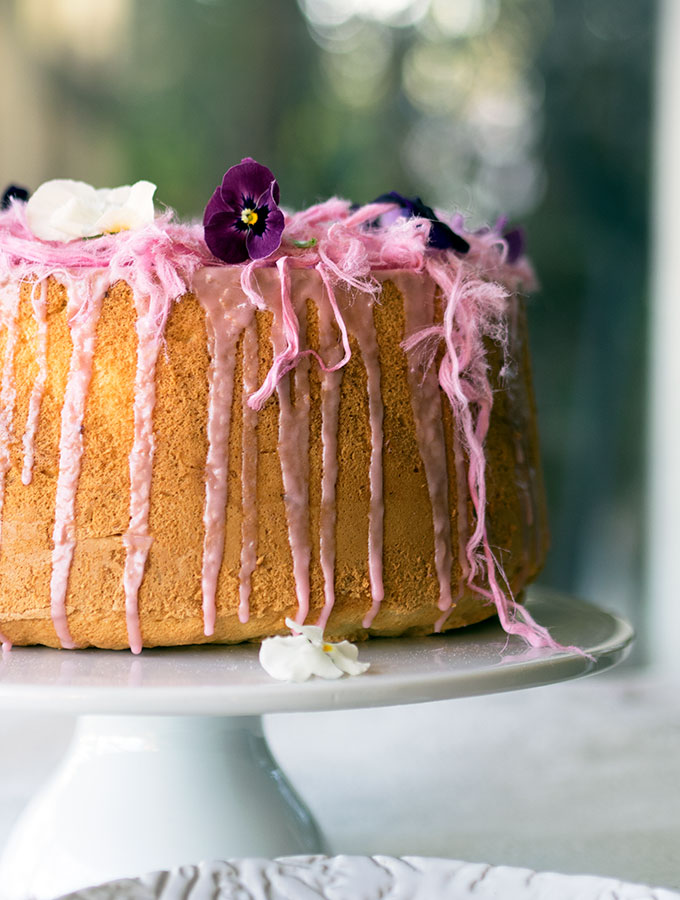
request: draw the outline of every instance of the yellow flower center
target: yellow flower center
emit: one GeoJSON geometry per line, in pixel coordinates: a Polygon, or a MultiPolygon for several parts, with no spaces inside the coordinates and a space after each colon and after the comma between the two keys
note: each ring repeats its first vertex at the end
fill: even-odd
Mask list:
{"type": "Polygon", "coordinates": [[[325,643],[322,648],[324,652],[329,653],[333,648],[331,644],[325,643]]]}
{"type": "Polygon", "coordinates": [[[251,226],[257,223],[258,219],[258,214],[254,209],[244,208],[241,214],[241,221],[245,224],[251,226]]]}

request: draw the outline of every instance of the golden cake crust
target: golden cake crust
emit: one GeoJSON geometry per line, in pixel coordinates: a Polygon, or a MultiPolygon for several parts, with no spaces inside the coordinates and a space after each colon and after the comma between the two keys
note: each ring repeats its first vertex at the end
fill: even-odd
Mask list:
{"type": "MultiPolygon", "coordinates": [[[[205,636],[201,584],[202,572],[210,360],[204,307],[191,292],[172,305],[156,369],[155,438],[149,519],[152,540],[139,593],[140,623],[144,646],[250,640],[285,631],[284,618],[298,611],[279,455],[279,404],[275,393],[258,414],[257,555],[247,622],[238,620],[242,520],[243,386],[243,337],[237,343],[229,445],[224,553],[217,583],[215,632],[205,636]]],[[[367,562],[371,442],[365,369],[357,339],[351,338],[352,355],[342,374],[339,411],[335,588],[335,604],[326,629],[330,639],[431,632],[441,615],[435,562],[432,506],[415,430],[406,356],[400,345],[405,335],[403,297],[396,282],[387,279],[374,311],[384,412],[384,602],[368,630],[361,623],[372,602],[367,562]]],[[[77,647],[128,648],[123,581],[126,552],[123,537],[129,525],[130,483],[129,458],[134,438],[133,398],[138,345],[134,297],[125,282],[117,282],[106,293],[97,327],[92,376],[83,425],[84,450],[76,497],[75,546],[66,599],[67,624],[77,647]]],[[[51,619],[50,586],[61,414],[72,348],[66,313],[67,290],[51,278],[48,286],[47,379],[38,421],[32,481],[22,484],[22,441],[38,365],[30,285],[22,285],[17,343],[11,363],[17,390],[10,444],[11,466],[6,476],[0,551],[0,622],[3,634],[16,644],[60,645],[51,619]]],[[[512,340],[517,372],[509,387],[497,390],[485,451],[489,536],[513,590],[520,591],[542,565],[547,539],[523,308],[516,306],[512,340]]],[[[323,383],[317,365],[309,365],[310,438],[309,451],[310,622],[318,617],[325,599],[319,547],[322,462],[320,397],[323,383]]],[[[460,543],[461,515],[469,526],[475,515],[466,493],[461,492],[460,464],[454,444],[452,413],[442,393],[442,416],[446,437],[450,519],[455,551],[460,543]]],[[[451,572],[456,602],[444,625],[448,629],[480,621],[495,612],[494,606],[465,586],[459,553],[454,551],[451,572]]],[[[258,338],[260,384],[272,365],[271,313],[259,310],[255,316],[258,338]]],[[[318,323],[310,300],[306,338],[310,347],[319,347],[318,323]]],[[[296,395],[297,371],[285,377],[294,403],[307,401],[296,395]]],[[[0,336],[0,359],[5,358],[6,330],[0,336]]]]}

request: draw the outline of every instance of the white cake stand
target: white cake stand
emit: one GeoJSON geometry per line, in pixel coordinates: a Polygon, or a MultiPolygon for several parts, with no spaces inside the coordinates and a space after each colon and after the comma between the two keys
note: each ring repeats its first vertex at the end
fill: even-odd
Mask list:
{"type": "Polygon", "coordinates": [[[72,744],[51,780],[31,802],[14,829],[0,861],[0,879],[3,900],[47,899],[91,884],[211,858],[270,857],[327,850],[311,816],[272,757],[262,732],[261,714],[404,704],[506,691],[548,684],[605,670],[625,657],[634,635],[628,623],[585,602],[535,589],[527,603],[532,613],[561,643],[578,645],[590,655],[529,649],[521,640],[507,638],[495,620],[446,635],[418,639],[374,640],[360,646],[360,658],[372,664],[364,676],[293,684],[273,682],[259,666],[257,645],[147,650],[138,658],[125,651],[60,651],[43,648],[17,648],[0,659],[0,708],[75,713],[79,718],[72,744]]]}

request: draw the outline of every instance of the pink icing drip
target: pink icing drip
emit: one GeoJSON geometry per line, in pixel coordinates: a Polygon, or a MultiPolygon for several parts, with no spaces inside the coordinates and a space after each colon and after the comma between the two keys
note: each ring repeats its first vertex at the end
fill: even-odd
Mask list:
{"type": "MultiPolygon", "coordinates": [[[[295,371],[295,403],[291,401],[289,375],[280,381],[276,388],[279,405],[279,451],[284,492],[284,499],[293,564],[293,569],[298,605],[296,619],[300,624],[304,622],[309,610],[310,584],[309,575],[311,552],[309,529],[309,417],[310,401],[309,392],[309,360],[304,358],[295,371]]],[[[279,269],[281,280],[281,318],[275,315],[272,331],[272,340],[276,354],[289,326],[282,319],[286,308],[292,309],[289,274],[286,267],[282,265],[279,269]]],[[[299,311],[303,327],[306,328],[306,310],[301,306],[299,311]]],[[[300,342],[298,333],[295,342],[300,342]]]]}
{"type": "Polygon", "coordinates": [[[283,256],[276,263],[281,284],[280,317],[276,323],[277,329],[281,337],[285,342],[285,346],[275,346],[273,364],[261,388],[249,398],[249,404],[256,410],[260,410],[266,401],[279,386],[283,377],[289,372],[293,370],[305,354],[300,352],[300,330],[298,318],[292,303],[290,293],[288,263],[288,257],[283,256]]]}
{"type": "MultiPolygon", "coordinates": [[[[324,581],[324,605],[316,625],[325,628],[335,603],[335,567],[336,549],[335,536],[336,514],[336,487],[338,471],[338,431],[340,392],[342,369],[323,372],[321,383],[321,407],[322,473],[319,530],[320,562],[324,581]]],[[[319,338],[321,351],[329,360],[333,352],[338,352],[337,339],[327,305],[319,302],[319,338]]],[[[345,321],[340,317],[333,292],[326,286],[329,305],[338,326],[345,321]]],[[[346,330],[340,332],[345,356],[349,358],[349,342],[346,330]]]]}
{"type": "MultiPolygon", "coordinates": [[[[250,610],[251,577],[257,562],[257,468],[258,454],[256,429],[257,425],[257,413],[247,403],[243,403],[242,448],[242,539],[239,581],[239,619],[243,624],[249,620],[250,610]]],[[[258,343],[256,326],[254,323],[246,328],[243,338],[243,397],[247,396],[256,390],[258,371],[258,343]]]]}
{"type": "Polygon", "coordinates": [[[214,633],[216,617],[216,588],[223,555],[225,536],[224,530],[227,493],[228,457],[236,340],[208,315],[208,342],[211,361],[209,372],[209,406],[207,432],[209,445],[206,463],[205,487],[206,491],[203,521],[205,530],[201,581],[203,604],[204,632],[207,637],[214,633]]]}
{"type": "Polygon", "coordinates": [[[37,327],[37,355],[38,371],[30,396],[28,414],[23,439],[23,463],[21,479],[23,484],[27,485],[31,482],[34,458],[34,445],[41,405],[48,374],[47,367],[47,280],[34,283],[31,292],[31,297],[33,312],[37,327]]]}
{"type": "Polygon", "coordinates": [[[2,317],[0,323],[6,330],[6,339],[2,372],[2,383],[0,393],[0,540],[1,534],[2,510],[4,502],[5,479],[11,465],[11,455],[10,446],[13,435],[13,422],[16,397],[16,390],[14,378],[14,356],[18,333],[18,314],[20,299],[19,285],[3,286],[3,294],[9,294],[9,301],[5,301],[0,312],[2,317]]]}
{"type": "Polygon", "coordinates": [[[453,608],[462,599],[469,574],[469,566],[466,551],[469,523],[468,524],[467,503],[468,494],[467,485],[467,469],[462,446],[458,435],[454,431],[452,438],[455,468],[456,472],[456,503],[458,550],[458,560],[461,570],[461,579],[451,609],[445,610],[443,614],[435,623],[435,633],[441,632],[453,608]]]}
{"type": "Polygon", "coordinates": [[[228,467],[229,441],[237,335],[226,327],[219,305],[205,303],[208,346],[210,365],[208,374],[209,386],[209,405],[207,427],[208,447],[205,476],[204,537],[201,586],[205,636],[210,636],[214,633],[216,617],[216,588],[224,550],[226,505],[228,488],[228,467]]]}
{"type": "MultiPolygon", "coordinates": [[[[328,366],[319,354],[311,348],[300,350],[300,334],[299,323],[291,301],[289,291],[282,291],[281,310],[281,323],[286,345],[275,354],[274,361],[261,387],[249,397],[248,403],[254,409],[259,410],[276,389],[284,375],[294,369],[302,358],[311,356],[316,359],[323,372],[334,372],[346,365],[351,355],[346,325],[338,307],[331,278],[326,268],[322,263],[318,263],[315,267],[325,285],[329,301],[342,337],[343,346],[345,353],[342,359],[333,366],[328,366]]],[[[242,283],[249,296],[254,297],[256,305],[260,305],[261,299],[252,285],[252,274],[255,264],[251,263],[244,269],[242,283]]],[[[288,276],[287,271],[292,262],[290,258],[283,256],[276,263],[282,285],[288,276]]]]}
{"type": "MultiPolygon", "coordinates": [[[[3,285],[2,295],[9,293],[9,301],[5,300],[0,311],[1,319],[0,324],[6,328],[7,333],[2,373],[2,387],[0,393],[0,539],[1,541],[2,513],[4,502],[5,478],[11,464],[10,446],[13,430],[13,419],[16,394],[13,374],[14,354],[17,337],[17,321],[20,297],[19,287],[15,285],[9,287],[3,285]]],[[[11,643],[7,637],[0,632],[0,639],[3,651],[11,650],[11,643]]]]}
{"type": "Polygon", "coordinates": [[[207,427],[208,447],[206,462],[206,493],[203,519],[204,527],[204,539],[202,569],[202,589],[204,632],[208,637],[214,633],[216,617],[216,597],[217,583],[224,553],[226,510],[228,487],[229,442],[236,350],[239,336],[252,318],[253,312],[249,304],[242,304],[240,291],[232,295],[232,287],[207,269],[196,275],[193,286],[206,313],[206,323],[210,363],[208,375],[209,387],[209,402],[207,427]]]}
{"type": "Polygon", "coordinates": [[[372,604],[363,621],[363,627],[369,628],[377,615],[384,596],[383,573],[383,523],[384,513],[383,490],[383,409],[379,357],[372,303],[355,304],[351,308],[352,325],[351,330],[357,340],[366,371],[371,439],[371,450],[369,472],[370,497],[369,510],[368,566],[372,600],[372,604]]]}
{"type": "Polygon", "coordinates": [[[139,622],[138,595],[146,564],[147,556],[153,540],[149,533],[148,522],[155,439],[153,428],[153,413],[156,397],[155,370],[161,339],[156,326],[154,310],[148,298],[144,301],[135,298],[137,313],[136,327],[138,342],[134,392],[134,437],[129,459],[130,487],[130,521],[123,539],[126,555],[123,579],[128,637],[130,648],[135,655],[141,652],[143,642],[139,622]]]}
{"type": "Polygon", "coordinates": [[[68,299],[67,314],[73,347],[61,417],[61,429],[59,445],[59,468],[56,493],[50,592],[52,620],[62,647],[72,650],[75,646],[69,631],[66,614],[66,596],[70,569],[76,541],[75,502],[83,449],[82,426],[92,371],[96,329],[104,295],[108,287],[108,278],[100,273],[68,283],[68,299]]]}
{"type": "Polygon", "coordinates": [[[203,228],[197,224],[184,225],[172,222],[172,213],[166,213],[144,228],[121,232],[89,240],[64,243],[41,241],[33,236],[26,223],[25,203],[13,203],[10,209],[0,212],[0,281],[42,280],[53,275],[57,281],[87,277],[89,273],[108,269],[110,284],[123,279],[136,295],[150,298],[156,330],[161,334],[172,302],[184,294],[197,269],[214,261],[203,240],[203,228]]]}
{"type": "MultiPolygon", "coordinates": [[[[408,375],[417,441],[426,476],[433,517],[435,567],[437,572],[440,594],[438,604],[441,611],[448,611],[452,607],[451,574],[452,559],[451,528],[448,497],[448,472],[439,387],[436,375],[430,366],[422,373],[412,352],[409,356],[408,375]]],[[[406,334],[412,334],[423,328],[431,326],[434,316],[434,282],[423,282],[422,278],[415,278],[406,274],[395,280],[404,300],[405,326],[406,334]]]]}
{"type": "MultiPolygon", "coordinates": [[[[308,487],[308,429],[308,400],[302,398],[293,405],[290,399],[288,375],[276,389],[280,407],[279,448],[287,520],[298,606],[296,621],[303,624],[308,613],[310,592],[309,575],[310,557],[308,487]]],[[[298,369],[295,383],[297,399],[305,379],[305,371],[302,364],[298,369]]]]}
{"type": "Polygon", "coordinates": [[[335,536],[336,514],[336,488],[338,468],[337,446],[341,372],[333,372],[323,374],[321,401],[322,429],[322,476],[319,530],[320,548],[320,561],[324,582],[324,605],[317,624],[324,629],[335,603],[335,567],[336,549],[335,536]]]}
{"type": "Polygon", "coordinates": [[[503,334],[507,292],[499,285],[476,282],[471,276],[466,279],[462,263],[449,253],[447,265],[436,259],[429,260],[426,268],[445,296],[444,327],[426,329],[403,342],[405,349],[412,350],[420,344],[429,345],[429,366],[436,352],[436,338],[444,337],[446,351],[439,368],[439,381],[451,403],[468,457],[468,490],[476,515],[476,527],[467,544],[466,553],[469,569],[467,584],[472,590],[494,602],[502,625],[507,633],[520,635],[532,646],[562,649],[543,627],[535,622],[528,611],[515,602],[502,570],[490,547],[486,524],[486,492],[484,443],[488,429],[493,397],[488,375],[483,340],[488,333],[497,336],[503,334]],[[476,577],[486,575],[488,589],[475,582],[476,577]],[[506,591],[498,584],[497,571],[506,583],[506,591]]]}

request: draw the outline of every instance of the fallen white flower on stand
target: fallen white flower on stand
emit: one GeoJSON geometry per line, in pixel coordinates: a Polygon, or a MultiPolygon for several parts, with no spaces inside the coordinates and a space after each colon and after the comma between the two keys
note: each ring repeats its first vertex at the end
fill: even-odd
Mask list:
{"type": "Polygon", "coordinates": [[[269,675],[277,680],[299,682],[305,681],[313,675],[328,679],[339,679],[343,674],[358,675],[366,671],[370,664],[358,662],[358,648],[348,641],[333,643],[324,640],[322,627],[301,625],[286,617],[285,624],[294,633],[289,636],[277,636],[263,639],[259,656],[261,665],[269,675]]]}
{"type": "Polygon", "coordinates": [[[157,186],[147,181],[138,181],[133,185],[114,188],[96,189],[87,183],[66,179],[55,179],[42,184],[29,199],[26,206],[27,223],[33,234],[43,240],[64,242],[140,228],[154,221],[155,215],[153,197],[157,186]]]}

